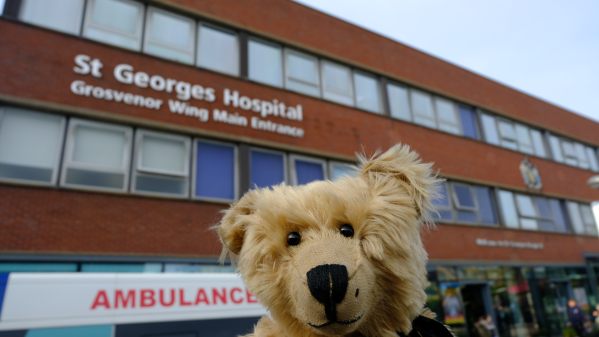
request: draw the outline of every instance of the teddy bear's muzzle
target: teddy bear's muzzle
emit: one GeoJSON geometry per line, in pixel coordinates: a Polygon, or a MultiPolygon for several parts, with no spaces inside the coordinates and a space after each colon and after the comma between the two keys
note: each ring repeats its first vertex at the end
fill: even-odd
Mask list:
{"type": "Polygon", "coordinates": [[[324,264],[313,268],[307,272],[307,281],[310,292],[315,299],[320,303],[324,305],[326,318],[331,322],[337,322],[337,305],[343,301],[348,287],[348,273],[347,269],[344,265],[336,264],[324,264]]]}

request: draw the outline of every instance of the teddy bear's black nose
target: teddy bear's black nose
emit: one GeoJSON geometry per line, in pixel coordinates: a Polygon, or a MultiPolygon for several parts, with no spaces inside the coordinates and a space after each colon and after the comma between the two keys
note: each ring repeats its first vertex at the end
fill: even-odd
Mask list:
{"type": "Polygon", "coordinates": [[[344,265],[332,264],[325,264],[313,268],[307,272],[307,276],[308,286],[312,295],[318,302],[323,304],[325,308],[325,315],[329,321],[337,321],[336,305],[342,301],[347,290],[348,284],[348,273],[347,269],[344,265]]]}

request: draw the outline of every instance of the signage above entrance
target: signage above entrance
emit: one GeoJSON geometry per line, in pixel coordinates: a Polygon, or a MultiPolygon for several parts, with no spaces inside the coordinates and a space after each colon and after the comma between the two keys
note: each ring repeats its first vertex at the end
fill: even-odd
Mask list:
{"type": "Polygon", "coordinates": [[[508,248],[523,249],[540,250],[544,249],[544,244],[541,242],[516,241],[508,240],[493,240],[482,238],[476,238],[475,242],[477,246],[489,247],[500,248],[508,248]]]}
{"type": "MultiPolygon", "coordinates": [[[[166,110],[171,113],[190,117],[205,123],[210,121],[244,127],[299,138],[304,137],[304,129],[287,123],[288,121],[297,122],[303,122],[303,108],[301,104],[291,105],[277,99],[267,100],[249,97],[236,90],[225,88],[220,93],[214,88],[196,83],[192,83],[135,69],[132,65],[125,63],[115,65],[111,72],[113,79],[120,83],[162,94],[169,94],[173,98],[163,99],[150,95],[142,95],[109,87],[90,84],[83,80],[79,79],[72,81],[70,85],[70,91],[77,96],[81,96],[159,111],[166,110]],[[219,102],[226,108],[222,109],[210,106],[219,102]]],[[[74,57],[74,64],[73,71],[77,74],[91,77],[97,80],[104,78],[104,63],[99,59],[83,54],[79,54],[74,57]]]]}

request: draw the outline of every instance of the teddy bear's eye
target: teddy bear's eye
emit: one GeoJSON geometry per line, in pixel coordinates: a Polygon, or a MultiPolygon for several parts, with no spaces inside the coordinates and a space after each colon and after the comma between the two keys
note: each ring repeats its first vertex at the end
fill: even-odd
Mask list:
{"type": "Polygon", "coordinates": [[[340,232],[343,236],[348,237],[353,237],[354,233],[354,231],[353,227],[349,224],[343,224],[340,228],[340,232]]]}
{"type": "Polygon", "coordinates": [[[301,242],[301,237],[300,233],[296,232],[290,232],[287,237],[287,241],[288,245],[292,246],[296,246],[297,245],[301,242]]]}

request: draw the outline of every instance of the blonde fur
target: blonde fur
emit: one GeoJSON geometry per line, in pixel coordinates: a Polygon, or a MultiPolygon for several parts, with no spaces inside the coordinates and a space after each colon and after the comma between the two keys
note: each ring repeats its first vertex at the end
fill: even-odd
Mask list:
{"type": "Polygon", "coordinates": [[[398,331],[409,333],[412,320],[422,312],[426,299],[425,289],[427,285],[425,264],[427,257],[420,238],[421,225],[430,223],[431,199],[439,181],[432,172],[430,164],[422,163],[417,154],[404,145],[396,145],[384,153],[368,158],[360,157],[359,176],[345,177],[334,182],[321,181],[302,186],[278,186],[250,191],[227,211],[217,229],[223,245],[223,254],[229,253],[238,264],[238,268],[248,287],[269,310],[273,318],[263,317],[251,336],[290,336],[294,337],[349,336],[389,337],[396,336],[398,331]],[[348,292],[337,309],[342,320],[359,317],[358,321],[349,325],[333,324],[326,328],[313,328],[309,324],[326,321],[321,305],[311,297],[306,285],[306,270],[321,264],[339,264],[347,266],[350,276],[348,292]],[[300,233],[303,241],[297,246],[287,246],[287,236],[291,231],[300,233]],[[338,233],[342,224],[351,224],[355,232],[353,237],[347,238],[338,233]]]}

